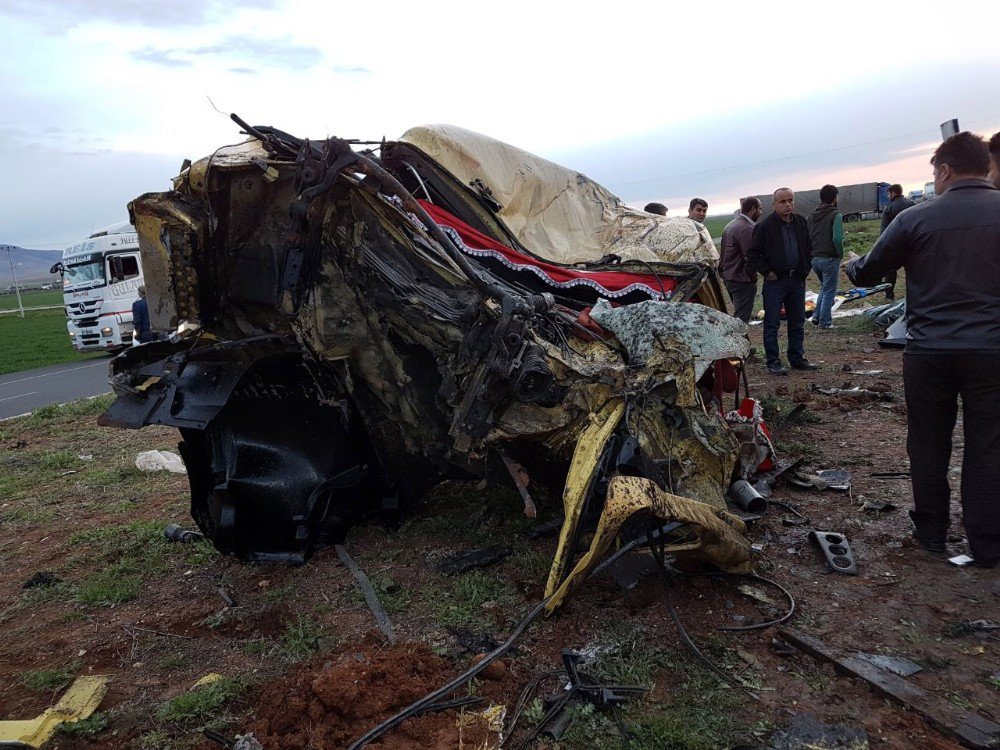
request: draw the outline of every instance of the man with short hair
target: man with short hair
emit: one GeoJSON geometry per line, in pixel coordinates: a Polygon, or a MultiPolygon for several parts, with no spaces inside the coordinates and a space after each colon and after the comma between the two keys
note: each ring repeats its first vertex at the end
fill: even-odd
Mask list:
{"type": "Polygon", "coordinates": [[[809,216],[807,221],[812,249],[812,269],[816,274],[820,282],[820,289],[812,320],[819,328],[824,330],[833,328],[832,321],[832,306],[836,295],[841,263],[844,256],[842,215],[837,207],[839,190],[833,185],[827,184],[820,189],[820,203],[809,216]]]}
{"type": "MultiPolygon", "coordinates": [[[[913,201],[903,196],[903,190],[900,184],[893,184],[888,189],[888,195],[891,201],[881,216],[881,229],[880,233],[885,231],[888,226],[896,216],[904,210],[915,205],[913,201]]],[[[897,280],[897,272],[893,270],[885,275],[883,281],[890,283],[892,287],[886,292],[886,299],[890,301],[894,300],[895,285],[897,280]]]]}
{"type": "Polygon", "coordinates": [[[889,270],[905,267],[907,295],[907,343],[902,361],[908,425],[907,445],[914,501],[913,519],[915,541],[930,552],[945,553],[950,517],[949,464],[960,396],[962,401],[964,442],[961,491],[964,524],[972,557],[977,565],[994,568],[1000,560],[1000,318],[1000,192],[986,178],[992,160],[984,140],[966,131],[944,140],[932,157],[936,198],[904,210],[889,225],[866,256],[853,261],[845,267],[850,280],[859,285],[875,284],[889,270]]]}
{"type": "Polygon", "coordinates": [[[781,309],[785,310],[788,333],[788,360],[794,370],[817,370],[817,366],[808,362],[804,354],[805,280],[811,270],[812,250],[806,219],[794,211],[794,192],[788,188],[779,188],[772,196],[773,213],[754,226],[747,265],[765,276],[762,289],[765,316],[763,336],[767,368],[772,375],[787,375],[788,371],[781,363],[778,341],[781,309]]]}
{"type": "Polygon", "coordinates": [[[707,213],[708,204],[704,199],[698,198],[692,198],[689,204],[688,218],[700,223],[704,223],[707,213]]]}
{"type": "Polygon", "coordinates": [[[996,132],[991,138],[988,145],[991,158],[991,166],[989,178],[993,183],[995,187],[1000,188],[1000,132],[996,132]]]}
{"type": "Polygon", "coordinates": [[[138,299],[134,301],[132,307],[133,329],[133,338],[140,343],[144,343],[152,341],[156,338],[151,328],[146,297],[146,289],[144,285],[140,285],[137,290],[138,295],[138,299]]]}
{"type": "Polygon", "coordinates": [[[664,204],[656,202],[649,202],[643,209],[645,212],[657,215],[666,216],[668,212],[667,208],[664,204]]]}
{"type": "Polygon", "coordinates": [[[720,257],[720,270],[734,307],[734,316],[747,324],[750,320],[757,292],[757,273],[747,266],[747,255],[749,251],[754,227],[762,214],[762,206],[760,200],[754,196],[741,199],[740,214],[726,225],[722,233],[720,257]]]}

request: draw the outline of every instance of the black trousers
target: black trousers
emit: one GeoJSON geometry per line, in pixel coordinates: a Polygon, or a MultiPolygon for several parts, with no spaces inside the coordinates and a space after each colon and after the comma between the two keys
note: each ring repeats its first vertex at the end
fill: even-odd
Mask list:
{"type": "Polygon", "coordinates": [[[892,288],[886,292],[885,298],[888,300],[895,300],[894,296],[897,279],[897,273],[896,269],[891,271],[887,272],[883,278],[883,281],[891,284],[892,288]]]}
{"type": "Polygon", "coordinates": [[[910,460],[915,511],[913,517],[919,534],[931,540],[944,540],[949,526],[950,488],[948,474],[952,450],[952,436],[957,417],[958,397],[962,400],[965,444],[961,477],[961,500],[964,524],[972,556],[977,560],[988,564],[1000,561],[1000,354],[939,350],[935,353],[905,353],[903,370],[908,424],[907,449],[910,460]]]}
{"type": "Polygon", "coordinates": [[[747,282],[730,280],[726,280],[725,283],[734,307],[734,316],[746,323],[750,321],[757,292],[757,286],[756,282],[747,282]]]}

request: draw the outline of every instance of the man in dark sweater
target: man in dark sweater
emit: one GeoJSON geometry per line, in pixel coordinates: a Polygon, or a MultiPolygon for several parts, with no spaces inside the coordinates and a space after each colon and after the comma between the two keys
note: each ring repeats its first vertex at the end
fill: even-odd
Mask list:
{"type": "Polygon", "coordinates": [[[901,212],[888,226],[867,255],[846,265],[847,276],[858,285],[875,285],[889,270],[906,269],[907,341],[903,362],[908,431],[907,441],[915,509],[911,512],[916,542],[930,551],[944,553],[950,518],[949,468],[959,395],[962,399],[964,440],[961,493],[964,522],[971,553],[977,565],[993,568],[1000,560],[1000,316],[1000,192],[986,178],[991,159],[983,139],[964,131],[944,141],[932,157],[936,198],[901,212]]]}
{"type": "Polygon", "coordinates": [[[137,288],[138,298],[133,303],[132,307],[133,325],[133,337],[140,343],[146,343],[157,339],[151,328],[146,297],[146,290],[144,284],[137,288]]]}
{"type": "Polygon", "coordinates": [[[844,251],[842,216],[837,207],[838,190],[834,185],[823,185],[820,191],[820,203],[809,216],[807,221],[813,254],[812,267],[820,282],[821,286],[812,320],[821,329],[832,329],[832,308],[837,288],[844,251]]]}
{"type": "MultiPolygon", "coordinates": [[[[914,202],[903,196],[903,190],[900,184],[893,184],[888,188],[889,204],[883,213],[881,219],[881,232],[884,232],[888,226],[896,216],[904,210],[915,205],[914,202]]],[[[884,281],[889,283],[893,286],[886,292],[886,299],[891,301],[894,300],[895,285],[897,278],[896,270],[892,270],[885,275],[884,281]]]]}
{"type": "Polygon", "coordinates": [[[734,307],[733,316],[745,322],[749,322],[757,293],[757,273],[746,265],[746,258],[750,247],[753,230],[762,213],[761,201],[755,197],[742,198],[740,214],[726,225],[722,233],[720,257],[720,270],[734,307]]]}
{"type": "Polygon", "coordinates": [[[805,280],[811,268],[812,250],[806,219],[794,212],[794,192],[787,188],[781,188],[772,195],[773,213],[755,225],[753,232],[750,249],[747,255],[747,265],[764,276],[762,292],[765,315],[763,337],[768,371],[774,375],[787,375],[789,371],[782,366],[778,343],[781,309],[785,309],[788,332],[788,360],[793,369],[814,370],[819,368],[807,361],[804,355],[805,280]]]}

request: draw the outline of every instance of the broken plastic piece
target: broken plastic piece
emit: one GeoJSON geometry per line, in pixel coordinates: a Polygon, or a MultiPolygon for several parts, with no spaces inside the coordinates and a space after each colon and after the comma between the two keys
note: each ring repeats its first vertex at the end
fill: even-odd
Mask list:
{"type": "Polygon", "coordinates": [[[974,561],[974,559],[968,555],[962,554],[948,559],[949,563],[961,567],[970,566],[974,561]]]}
{"type": "Polygon", "coordinates": [[[0,721],[0,746],[17,746],[24,745],[35,748],[42,747],[54,734],[61,724],[73,723],[87,718],[96,710],[107,691],[107,676],[84,676],[76,679],[63,695],[55,706],[46,710],[36,718],[28,720],[12,720],[0,721]]]}
{"type": "Polygon", "coordinates": [[[817,471],[816,475],[826,484],[829,489],[841,491],[848,491],[851,487],[851,475],[849,471],[838,469],[817,471]]]}
{"type": "Polygon", "coordinates": [[[849,575],[857,575],[857,570],[849,544],[843,533],[835,532],[814,530],[809,533],[810,538],[819,545],[832,569],[837,572],[849,575]]]}

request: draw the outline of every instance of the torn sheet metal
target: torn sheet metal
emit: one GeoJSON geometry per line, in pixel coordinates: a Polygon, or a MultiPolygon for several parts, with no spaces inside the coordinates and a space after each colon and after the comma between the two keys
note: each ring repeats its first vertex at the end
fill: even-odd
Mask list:
{"type": "Polygon", "coordinates": [[[0,721],[0,746],[41,748],[54,735],[60,725],[73,723],[87,718],[93,714],[106,694],[108,678],[104,676],[83,676],[77,678],[66,691],[55,706],[47,709],[36,718],[28,720],[8,720],[0,721]]]}
{"type": "Polygon", "coordinates": [[[614,308],[605,300],[599,300],[589,315],[604,327],[613,332],[626,347],[632,364],[645,363],[657,342],[666,347],[680,345],[686,346],[694,357],[695,367],[694,378],[699,379],[714,361],[729,358],[745,359],[749,354],[750,347],[746,324],[735,317],[703,305],[679,304],[668,305],[643,303],[614,308]]]}
{"type": "MultiPolygon", "coordinates": [[[[740,439],[704,395],[713,392],[711,361],[746,356],[745,326],[724,314],[728,303],[707,233],[694,222],[639,215],[595,183],[491,139],[444,127],[425,128],[370,150],[336,136],[315,142],[235,119],[249,139],[190,165],[167,192],[145,194],[129,205],[139,235],[154,328],[171,336],[127,351],[112,362],[112,385],[118,398],[101,422],[131,429],[154,423],[177,427],[191,488],[192,516],[216,548],[247,560],[303,563],[317,547],[339,543],[352,523],[365,516],[410,508],[443,478],[481,476],[501,455],[565,500],[567,514],[548,588],[554,591],[572,565],[582,519],[600,524],[610,481],[619,474],[643,477],[664,492],[721,511],[740,458],[740,439]],[[608,325],[581,324],[592,307],[608,325]]],[[[728,567],[726,546],[709,544],[694,552],[728,567]]]]}

